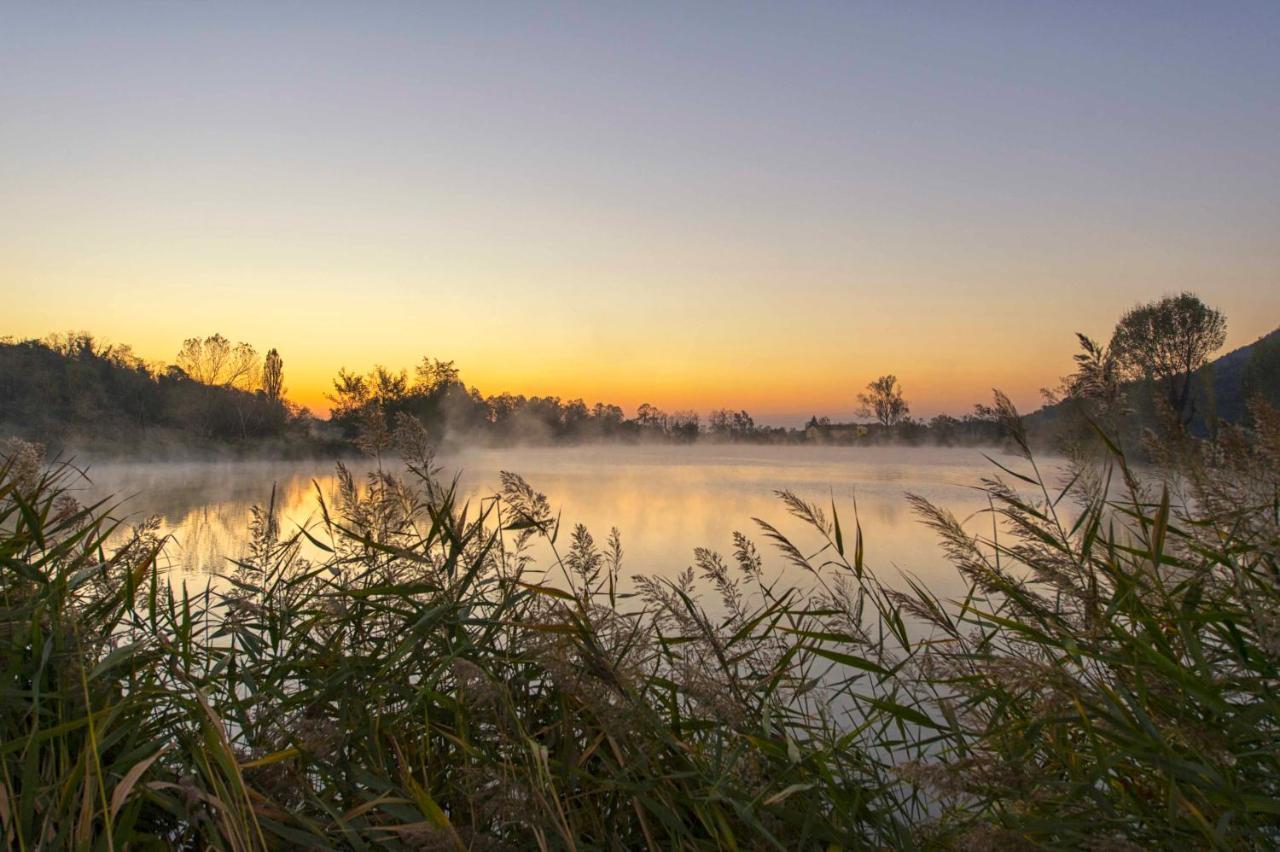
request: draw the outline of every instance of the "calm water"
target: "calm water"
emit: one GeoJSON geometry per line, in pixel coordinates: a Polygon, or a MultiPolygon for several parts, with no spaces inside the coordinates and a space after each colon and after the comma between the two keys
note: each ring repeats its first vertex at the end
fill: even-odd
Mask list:
{"type": "MultiPolygon", "coordinates": [[[[563,526],[584,522],[601,543],[614,525],[622,532],[625,572],[671,576],[691,563],[694,547],[703,546],[731,555],[733,530],[746,532],[772,558],[751,518],[764,518],[789,534],[804,549],[817,549],[817,540],[789,517],[773,491],[786,488],[827,508],[834,497],[851,544],[854,495],[863,527],[867,562],[888,580],[902,570],[917,575],[938,592],[955,595],[961,586],[941,555],[933,535],[918,522],[903,499],[906,492],[917,493],[952,510],[975,531],[991,526],[988,516],[971,517],[987,507],[981,494],[969,487],[994,470],[978,450],[953,448],[841,448],[736,446],[650,447],[599,447],[468,451],[441,458],[447,472],[461,471],[464,491],[478,497],[494,492],[501,469],[518,472],[562,511],[563,526]]],[[[251,505],[268,501],[274,484],[285,529],[316,520],[316,485],[328,496],[336,487],[331,463],[286,463],[103,464],[91,466],[84,497],[115,495],[121,515],[136,521],[157,514],[173,540],[167,556],[172,577],[198,583],[227,570],[227,560],[243,552],[251,505]]],[[[775,568],[782,569],[781,559],[770,558],[775,568]]]]}

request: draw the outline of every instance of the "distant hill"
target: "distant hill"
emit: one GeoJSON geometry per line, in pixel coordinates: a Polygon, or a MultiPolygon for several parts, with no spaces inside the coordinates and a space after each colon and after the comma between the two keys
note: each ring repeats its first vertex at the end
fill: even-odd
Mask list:
{"type": "MultiPolygon", "coordinates": [[[[1253,395],[1259,394],[1273,405],[1280,407],[1280,327],[1254,342],[1234,350],[1216,359],[1193,378],[1196,415],[1190,427],[1193,433],[1204,434],[1208,432],[1206,414],[1211,413],[1221,421],[1239,423],[1247,419],[1247,402],[1253,395]],[[1205,377],[1212,377],[1207,385],[1205,377]]],[[[1030,431],[1043,434],[1051,431],[1070,410],[1071,402],[1065,401],[1043,407],[1027,416],[1024,421],[1030,431]]],[[[1136,383],[1130,387],[1132,393],[1138,391],[1136,383]]]]}
{"type": "Polygon", "coordinates": [[[1211,365],[1213,392],[1218,417],[1229,422],[1239,422],[1244,419],[1248,399],[1252,391],[1260,392],[1274,404],[1280,399],[1280,387],[1276,387],[1280,377],[1276,371],[1277,361],[1280,357],[1280,327],[1253,343],[1239,348],[1215,360],[1211,365]]]}

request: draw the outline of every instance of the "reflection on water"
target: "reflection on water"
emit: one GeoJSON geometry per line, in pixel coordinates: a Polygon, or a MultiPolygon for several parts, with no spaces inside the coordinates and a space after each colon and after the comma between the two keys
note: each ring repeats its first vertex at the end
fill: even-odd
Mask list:
{"type": "MultiPolygon", "coordinates": [[[[448,475],[461,471],[463,491],[475,498],[495,491],[501,469],[520,473],[561,511],[565,527],[581,521],[602,541],[612,525],[622,530],[626,572],[671,576],[691,563],[693,547],[704,546],[730,553],[734,529],[759,540],[752,517],[769,520],[802,545],[817,542],[787,516],[773,491],[786,488],[825,507],[834,499],[846,527],[851,527],[855,494],[869,562],[888,580],[900,569],[916,574],[939,593],[951,595],[961,590],[952,570],[943,562],[934,538],[910,513],[903,495],[910,491],[945,506],[976,529],[990,521],[970,516],[987,508],[982,494],[969,487],[993,470],[978,450],[954,448],[844,448],[736,446],[658,447],[605,446],[467,451],[441,458],[448,475]]],[[[175,579],[198,580],[227,571],[228,561],[243,554],[251,505],[267,503],[274,489],[284,530],[317,518],[317,488],[329,499],[336,487],[332,464],[324,462],[240,463],[149,463],[92,466],[84,497],[114,496],[118,514],[136,522],[150,515],[160,515],[163,531],[174,536],[168,555],[175,579]]]]}

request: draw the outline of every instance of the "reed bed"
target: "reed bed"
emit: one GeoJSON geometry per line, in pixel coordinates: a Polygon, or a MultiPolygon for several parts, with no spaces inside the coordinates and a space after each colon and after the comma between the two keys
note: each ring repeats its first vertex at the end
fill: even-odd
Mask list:
{"type": "Polygon", "coordinates": [[[962,600],[941,600],[917,581],[877,576],[855,512],[781,493],[782,510],[806,522],[808,535],[797,541],[764,520],[727,555],[698,550],[692,567],[672,580],[624,577],[622,539],[562,523],[544,496],[513,474],[492,497],[468,504],[434,466],[426,437],[407,420],[392,433],[405,461],[359,479],[343,468],[336,500],[316,494],[322,520],[307,530],[281,530],[269,501],[254,513],[251,545],[219,587],[171,585],[161,566],[165,543],[152,523],[122,532],[110,504],[80,505],[67,492],[77,473],[69,464],[42,464],[30,447],[13,447],[0,466],[0,838],[9,848],[392,849],[1270,848],[1280,841],[1280,546],[1280,420],[1260,408],[1253,433],[1226,430],[1216,445],[1170,439],[1161,444],[1163,469],[1140,477],[1101,433],[1101,454],[1077,463],[1068,482],[1045,481],[1008,401],[998,399],[1016,452],[981,483],[991,507],[981,535],[930,502],[909,498],[970,590],[962,600]]]}

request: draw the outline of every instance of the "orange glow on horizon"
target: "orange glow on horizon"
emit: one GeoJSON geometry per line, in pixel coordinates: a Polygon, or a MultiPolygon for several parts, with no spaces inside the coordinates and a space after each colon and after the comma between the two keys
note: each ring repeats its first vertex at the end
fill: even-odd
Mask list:
{"type": "MultiPolygon", "coordinates": [[[[656,359],[649,364],[583,363],[569,357],[533,359],[506,369],[497,358],[480,358],[476,370],[456,358],[463,383],[487,396],[509,393],[532,396],[557,396],[565,401],[580,398],[590,406],[598,402],[618,405],[631,417],[641,403],[650,403],[666,411],[691,410],[703,416],[717,408],[746,409],[760,423],[790,425],[811,415],[856,419],[857,395],[869,381],[884,372],[896,373],[916,416],[967,413],[976,402],[990,402],[992,388],[997,386],[1027,411],[1039,405],[1039,388],[1055,383],[1057,375],[1069,369],[1070,350],[1060,346],[1057,353],[1042,353],[1039,359],[1022,359],[1023,372],[940,360],[941,367],[928,363],[922,353],[880,370],[833,362],[830,372],[813,371],[803,362],[777,360],[763,364],[743,365],[730,360],[701,358],[686,366],[673,358],[656,359]]],[[[341,361],[312,354],[308,361],[294,356],[286,344],[249,341],[261,353],[273,345],[283,354],[288,399],[323,417],[329,413],[332,383],[340,367],[363,374],[377,364],[412,374],[418,359],[371,356],[341,361]]],[[[156,366],[170,364],[182,340],[165,333],[131,341],[127,336],[84,328],[104,342],[129,344],[145,361],[156,366]]],[[[34,331],[16,336],[43,337],[44,333],[34,331]]],[[[448,361],[447,351],[431,354],[448,361]]]]}
{"type": "Polygon", "coordinates": [[[358,13],[327,5],[305,16],[260,7],[22,4],[9,12],[0,99],[14,117],[0,134],[0,286],[5,296],[0,336],[34,337],[79,328],[167,364],[186,337],[216,334],[282,353],[289,397],[322,413],[337,369],[411,368],[424,355],[456,362],[466,383],[482,390],[676,409],[746,408],[760,423],[853,414],[860,389],[882,373],[898,375],[915,416],[965,412],[1000,387],[1023,409],[1039,405],[1038,390],[1071,371],[1077,331],[1105,341],[1116,319],[1134,304],[1189,289],[1228,317],[1228,349],[1248,344],[1280,323],[1280,209],[1278,12],[1187,8],[1153,26],[1143,10],[1040,8],[983,16],[941,5],[925,15],[890,4],[829,4],[799,13],[784,4],[708,12],[601,3],[567,11],[525,4],[497,16],[466,4],[447,10],[400,3],[358,13]]]}

